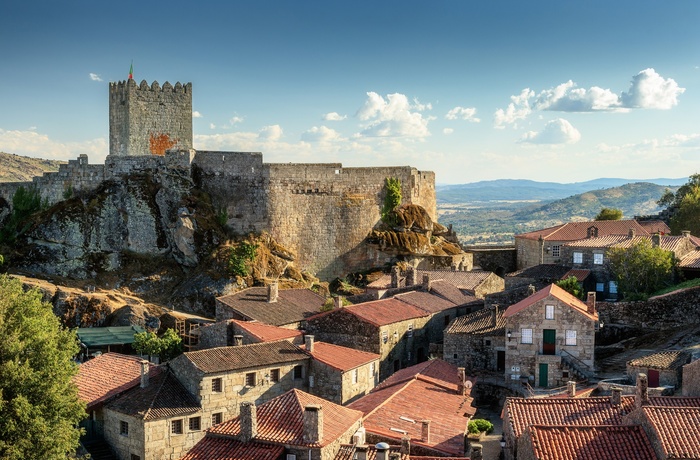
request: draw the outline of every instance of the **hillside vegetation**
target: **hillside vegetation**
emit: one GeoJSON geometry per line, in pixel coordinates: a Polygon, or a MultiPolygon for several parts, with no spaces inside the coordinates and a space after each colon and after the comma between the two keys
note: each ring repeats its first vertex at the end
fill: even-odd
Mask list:
{"type": "Polygon", "coordinates": [[[18,182],[31,181],[33,177],[40,176],[45,172],[53,172],[58,171],[59,165],[68,163],[64,161],[48,160],[36,158],[32,158],[4,152],[0,152],[0,182],[18,182]]]}

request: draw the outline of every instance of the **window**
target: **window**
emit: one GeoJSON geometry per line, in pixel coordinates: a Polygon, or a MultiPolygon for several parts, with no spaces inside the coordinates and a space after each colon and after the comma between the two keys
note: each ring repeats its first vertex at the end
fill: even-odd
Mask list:
{"type": "Polygon", "coordinates": [[[211,419],[212,426],[222,423],[223,419],[223,415],[220,411],[219,413],[216,413],[212,414],[211,419]]]}
{"type": "Polygon", "coordinates": [[[412,357],[412,355],[411,351],[408,351],[407,354],[407,362],[411,363],[410,362],[412,357]]]}
{"type": "Polygon", "coordinates": [[[193,417],[189,418],[189,431],[200,431],[201,429],[201,417],[197,416],[198,417],[193,417]]]}
{"type": "Polygon", "coordinates": [[[575,346],[576,344],[577,331],[575,330],[566,330],[565,337],[565,345],[571,345],[575,346]]]}
{"type": "Polygon", "coordinates": [[[484,342],[485,346],[490,347],[491,345],[491,340],[487,339],[486,338],[484,342]]]}
{"type": "Polygon", "coordinates": [[[449,314],[444,317],[444,325],[447,326],[450,324],[450,316],[449,314]]]}
{"type": "Polygon", "coordinates": [[[131,460],[141,460],[140,456],[135,454],[131,454],[130,459],[131,460]]]}
{"type": "Polygon", "coordinates": [[[614,281],[610,281],[609,284],[609,293],[612,294],[617,294],[617,283],[614,281]]]}
{"type": "Polygon", "coordinates": [[[220,378],[215,378],[213,379],[212,380],[212,392],[218,393],[222,392],[222,379],[220,378]]]}
{"type": "Polygon", "coordinates": [[[583,253],[581,252],[574,252],[573,255],[573,263],[578,264],[584,263],[583,262],[583,253]]]}
{"type": "Polygon", "coordinates": [[[546,305],[545,308],[545,319],[552,320],[554,319],[554,305],[546,305]]]}
{"type": "Polygon", "coordinates": [[[280,370],[278,369],[272,369],[270,372],[270,381],[274,383],[276,383],[280,381],[280,370]]]}
{"type": "Polygon", "coordinates": [[[552,245],[551,249],[552,255],[552,257],[556,258],[560,257],[560,245],[552,245]]]}
{"type": "Polygon", "coordinates": [[[124,436],[128,436],[129,432],[129,426],[128,422],[122,421],[120,421],[120,435],[124,436]]]}
{"type": "Polygon", "coordinates": [[[371,364],[370,362],[370,375],[373,376],[374,376],[376,371],[375,364],[373,361],[371,364]]]}
{"type": "Polygon", "coordinates": [[[407,337],[413,337],[413,326],[412,324],[408,326],[407,337]]]}
{"type": "Polygon", "coordinates": [[[458,354],[453,354],[453,359],[456,359],[454,360],[458,359],[458,354]]]}
{"type": "Polygon", "coordinates": [[[296,454],[286,454],[286,460],[297,460],[297,458],[296,454]]]}
{"type": "Polygon", "coordinates": [[[382,342],[386,344],[388,341],[388,332],[386,331],[382,331],[382,342]]]}
{"type": "Polygon", "coordinates": [[[522,329],[521,332],[521,343],[526,344],[532,344],[533,342],[533,333],[532,329],[522,329]]]}
{"type": "Polygon", "coordinates": [[[597,265],[602,265],[603,263],[603,254],[601,253],[595,253],[593,256],[593,263],[597,265]]]}
{"type": "Polygon", "coordinates": [[[183,432],[183,420],[181,419],[177,419],[179,420],[175,420],[171,421],[171,433],[174,434],[182,434],[183,432]]]}
{"type": "Polygon", "coordinates": [[[294,374],[293,375],[294,379],[301,379],[303,378],[302,367],[301,365],[296,365],[293,370],[294,374]]]}
{"type": "Polygon", "coordinates": [[[359,371],[358,369],[354,369],[353,371],[352,378],[352,382],[353,384],[357,384],[359,379],[359,371]]]}
{"type": "Polygon", "coordinates": [[[245,378],[245,385],[251,387],[256,385],[256,375],[253,371],[252,373],[246,373],[245,378]]]}
{"type": "Polygon", "coordinates": [[[604,290],[604,283],[596,283],[596,291],[599,292],[603,292],[604,290]]]}

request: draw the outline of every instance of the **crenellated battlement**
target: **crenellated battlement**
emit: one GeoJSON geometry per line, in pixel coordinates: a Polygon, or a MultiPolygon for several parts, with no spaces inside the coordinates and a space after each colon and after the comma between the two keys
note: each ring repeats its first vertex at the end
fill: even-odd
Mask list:
{"type": "Polygon", "coordinates": [[[109,91],[111,97],[115,97],[126,91],[140,91],[144,92],[148,91],[155,92],[162,92],[166,93],[170,92],[178,94],[191,94],[192,90],[192,83],[183,84],[178,81],[174,86],[167,81],[161,87],[157,81],[153,81],[151,85],[148,84],[146,80],[142,80],[138,86],[134,79],[122,81],[109,83],[109,91]]]}

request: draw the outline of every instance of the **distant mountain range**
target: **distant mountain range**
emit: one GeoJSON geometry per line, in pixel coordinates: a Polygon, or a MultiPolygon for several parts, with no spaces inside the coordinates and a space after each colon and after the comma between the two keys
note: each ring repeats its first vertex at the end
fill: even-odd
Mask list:
{"type": "Polygon", "coordinates": [[[666,178],[641,180],[614,178],[603,178],[582,182],[570,183],[566,184],[553,182],[540,182],[528,180],[512,180],[506,179],[451,185],[436,185],[436,194],[438,203],[459,203],[508,200],[526,200],[549,201],[565,198],[592,191],[622,186],[626,184],[643,182],[661,186],[676,187],[684,184],[688,181],[688,177],[675,179],[666,178]]]}

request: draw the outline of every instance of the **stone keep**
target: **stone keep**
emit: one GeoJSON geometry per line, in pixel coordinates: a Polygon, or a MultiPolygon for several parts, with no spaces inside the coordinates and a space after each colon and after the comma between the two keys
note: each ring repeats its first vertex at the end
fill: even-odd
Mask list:
{"type": "Polygon", "coordinates": [[[183,85],[178,81],[174,87],[167,81],[162,87],[155,81],[149,86],[145,80],[139,85],[132,79],[109,84],[109,99],[110,155],[147,155],[152,154],[163,155],[167,149],[187,150],[192,148],[192,83],[183,85]]]}

